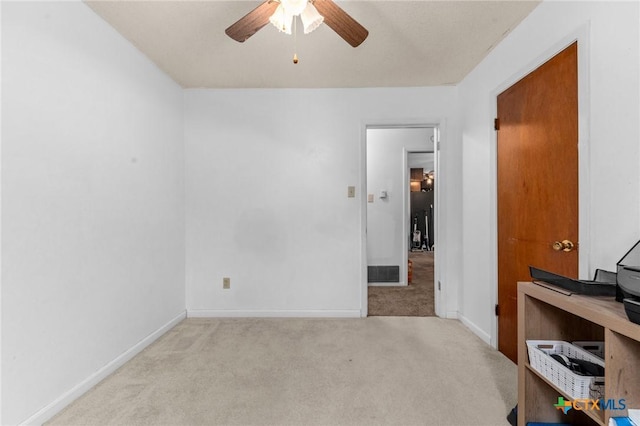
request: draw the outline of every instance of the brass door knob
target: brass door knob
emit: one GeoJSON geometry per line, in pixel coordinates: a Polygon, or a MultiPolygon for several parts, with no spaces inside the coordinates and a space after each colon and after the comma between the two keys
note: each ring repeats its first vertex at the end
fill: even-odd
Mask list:
{"type": "Polygon", "coordinates": [[[562,241],[556,241],[552,244],[552,248],[556,251],[560,251],[569,252],[573,250],[575,246],[574,243],[568,240],[564,240],[562,241]]]}

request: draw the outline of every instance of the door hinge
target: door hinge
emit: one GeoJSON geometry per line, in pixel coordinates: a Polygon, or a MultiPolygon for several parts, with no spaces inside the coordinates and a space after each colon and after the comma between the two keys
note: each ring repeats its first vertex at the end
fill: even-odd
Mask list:
{"type": "Polygon", "coordinates": [[[495,316],[499,316],[500,312],[499,306],[497,303],[495,306],[495,316]]]}
{"type": "Polygon", "coordinates": [[[439,151],[440,149],[440,142],[439,140],[436,144],[436,150],[439,151]]]}
{"type": "Polygon", "coordinates": [[[500,131],[500,122],[499,118],[495,118],[494,121],[494,130],[498,131],[499,129],[500,131]]]}
{"type": "Polygon", "coordinates": [[[440,292],[441,288],[441,283],[442,282],[438,281],[438,289],[440,292]]]}

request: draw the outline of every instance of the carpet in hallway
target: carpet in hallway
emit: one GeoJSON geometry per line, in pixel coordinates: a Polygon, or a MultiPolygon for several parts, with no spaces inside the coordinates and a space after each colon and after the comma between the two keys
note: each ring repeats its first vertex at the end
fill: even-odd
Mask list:
{"type": "Polygon", "coordinates": [[[427,252],[409,252],[409,258],[413,263],[413,276],[412,283],[407,286],[368,286],[368,316],[435,316],[434,301],[434,251],[427,252]]]}

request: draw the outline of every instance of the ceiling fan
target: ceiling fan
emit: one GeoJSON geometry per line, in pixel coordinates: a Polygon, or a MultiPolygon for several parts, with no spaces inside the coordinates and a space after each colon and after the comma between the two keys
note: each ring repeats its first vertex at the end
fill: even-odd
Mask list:
{"type": "Polygon", "coordinates": [[[323,22],[325,23],[353,47],[359,46],[368,36],[368,31],[331,0],[267,0],[225,30],[226,35],[239,42],[243,42],[253,35],[271,21],[280,31],[291,34],[292,23],[295,17],[300,16],[303,24],[305,33],[311,32],[323,22]]]}

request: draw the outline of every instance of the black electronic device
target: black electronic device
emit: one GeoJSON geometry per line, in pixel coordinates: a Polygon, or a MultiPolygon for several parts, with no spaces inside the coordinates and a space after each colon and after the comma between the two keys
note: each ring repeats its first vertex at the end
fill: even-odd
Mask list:
{"type": "Polygon", "coordinates": [[[640,324],[640,301],[628,298],[623,300],[626,313],[630,321],[637,324],[640,324]]]}
{"type": "Polygon", "coordinates": [[[625,298],[640,298],[640,240],[629,250],[617,264],[617,284],[620,290],[616,296],[616,300],[621,301],[625,298]]]}
{"type": "Polygon", "coordinates": [[[586,360],[575,358],[571,358],[561,354],[550,354],[551,359],[552,358],[573,372],[580,375],[595,376],[605,376],[605,370],[602,366],[592,362],[586,360]]]}
{"type": "Polygon", "coordinates": [[[616,284],[615,273],[605,271],[597,270],[595,276],[595,280],[580,280],[570,278],[534,267],[530,266],[530,273],[534,282],[541,281],[559,287],[567,292],[572,293],[593,296],[616,296],[616,284]]]}

